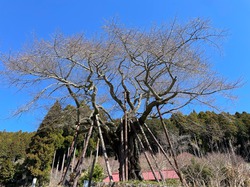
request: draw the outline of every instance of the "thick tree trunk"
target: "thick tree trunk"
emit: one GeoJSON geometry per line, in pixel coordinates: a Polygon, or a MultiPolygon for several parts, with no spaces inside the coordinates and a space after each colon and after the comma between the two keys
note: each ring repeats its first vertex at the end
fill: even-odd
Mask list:
{"type": "Polygon", "coordinates": [[[126,105],[128,97],[127,99],[127,97],[129,93],[128,94],[125,90],[124,95],[124,119],[123,126],[124,132],[123,130],[124,136],[124,171],[125,181],[128,180],[128,169],[129,171],[128,164],[128,116],[127,109],[126,105]]]}
{"type": "Polygon", "coordinates": [[[130,127],[130,130],[128,134],[128,174],[128,180],[143,180],[143,177],[141,173],[141,169],[140,162],[139,158],[140,154],[138,143],[138,140],[136,139],[136,135],[130,127]]]}
{"type": "Polygon", "coordinates": [[[148,156],[144,146],[140,138],[137,133],[135,128],[133,122],[131,122],[131,126],[133,131],[134,131],[136,138],[138,141],[141,147],[146,159],[151,170],[153,174],[156,181],[159,182],[159,179],[157,177],[152,165],[150,160],[148,156]]]}
{"type": "MultiPolygon", "coordinates": [[[[127,123],[127,131],[128,129],[127,138],[128,143],[127,146],[127,163],[128,161],[127,170],[127,180],[143,180],[143,178],[141,174],[140,160],[139,159],[140,153],[138,144],[138,140],[136,139],[136,135],[132,129],[130,123],[127,123]]],[[[119,172],[120,180],[124,177],[123,180],[125,180],[125,174],[126,176],[125,169],[125,161],[124,156],[125,158],[125,151],[124,140],[123,125],[125,125],[121,123],[120,127],[117,129],[116,133],[118,138],[117,142],[113,142],[112,146],[114,151],[116,152],[118,157],[118,161],[120,164],[119,172]]]]}

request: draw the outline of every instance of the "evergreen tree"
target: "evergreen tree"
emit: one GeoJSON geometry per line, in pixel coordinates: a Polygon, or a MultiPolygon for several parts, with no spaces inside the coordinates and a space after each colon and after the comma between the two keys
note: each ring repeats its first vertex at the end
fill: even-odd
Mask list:
{"type": "Polygon", "coordinates": [[[8,186],[15,186],[22,181],[23,165],[22,166],[23,161],[26,156],[25,150],[26,150],[30,142],[31,137],[35,134],[33,133],[29,133],[20,131],[18,132],[8,132],[2,131],[4,132],[0,132],[0,187],[1,185],[8,186]]]}
{"type": "Polygon", "coordinates": [[[238,129],[237,136],[237,145],[240,145],[238,146],[237,147],[237,153],[239,154],[248,161],[250,161],[250,114],[243,112],[242,114],[238,113],[235,114],[236,119],[235,121],[238,129]]]}
{"type": "Polygon", "coordinates": [[[62,109],[60,103],[56,102],[51,108],[48,112],[40,126],[36,134],[32,137],[30,145],[27,151],[27,158],[25,162],[28,172],[28,176],[32,177],[36,177],[38,179],[39,185],[44,185],[48,182],[49,178],[49,173],[50,173],[53,156],[55,150],[61,146],[62,146],[63,142],[62,130],[59,128],[62,123],[61,118],[62,120],[62,109]]]}
{"type": "Polygon", "coordinates": [[[9,159],[1,160],[0,158],[0,184],[5,184],[5,185],[9,183],[10,182],[12,182],[15,172],[15,166],[13,162],[9,159]]]}

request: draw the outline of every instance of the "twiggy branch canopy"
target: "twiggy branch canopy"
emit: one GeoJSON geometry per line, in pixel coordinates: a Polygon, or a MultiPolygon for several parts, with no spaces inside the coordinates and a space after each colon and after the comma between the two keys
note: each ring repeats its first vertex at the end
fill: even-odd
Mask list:
{"type": "Polygon", "coordinates": [[[224,80],[220,75],[213,71],[206,59],[207,55],[206,52],[211,51],[209,47],[219,47],[219,42],[224,36],[224,32],[211,27],[209,22],[198,19],[194,19],[186,24],[180,25],[175,22],[159,28],[153,28],[148,31],[142,31],[139,29],[131,29],[112,23],[106,26],[101,37],[94,39],[87,38],[82,35],[77,35],[70,37],[66,37],[60,34],[56,34],[50,41],[39,40],[35,40],[32,45],[21,52],[13,55],[2,56],[2,61],[5,66],[3,73],[1,74],[8,78],[9,82],[22,87],[30,88],[39,83],[35,100],[44,95],[50,96],[58,92],[60,97],[72,97],[72,93],[68,93],[69,88],[74,94],[74,99],[89,99],[88,102],[94,101],[96,106],[100,106],[104,109],[116,105],[120,110],[124,111],[125,107],[123,103],[125,91],[127,98],[127,108],[130,116],[136,116],[143,122],[151,114],[155,111],[156,106],[161,106],[161,111],[164,113],[179,109],[194,101],[198,101],[206,104],[208,100],[215,94],[230,90],[238,86],[239,82],[235,82],[231,83],[224,80]]]}

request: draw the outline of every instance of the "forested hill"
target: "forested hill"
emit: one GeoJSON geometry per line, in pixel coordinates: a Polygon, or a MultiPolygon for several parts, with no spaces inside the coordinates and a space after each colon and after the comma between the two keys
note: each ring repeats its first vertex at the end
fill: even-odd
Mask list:
{"type": "MultiPolygon", "coordinates": [[[[63,109],[57,101],[45,117],[37,132],[29,133],[20,131],[18,132],[0,132],[0,184],[11,184],[13,181],[23,183],[22,178],[23,172],[27,176],[36,176],[40,180],[47,181],[50,171],[54,152],[57,150],[56,160],[62,158],[61,154],[66,153],[73,139],[74,133],[74,118],[76,111],[74,107],[68,106],[63,109]]],[[[209,111],[197,113],[194,111],[188,115],[184,115],[180,113],[174,113],[169,119],[165,119],[165,123],[170,133],[174,147],[177,153],[184,152],[188,152],[197,156],[201,156],[211,152],[222,152],[226,153],[233,150],[237,154],[243,157],[246,161],[250,162],[250,114],[245,112],[232,114],[224,113],[217,114],[209,111]]],[[[146,122],[161,143],[166,149],[168,148],[159,119],[150,119],[146,122]]],[[[77,146],[78,151],[82,149],[86,129],[82,127],[77,146]]],[[[89,156],[94,149],[97,133],[93,133],[87,153],[89,156]]],[[[86,112],[83,114],[89,115],[89,109],[83,102],[82,107],[86,112]]],[[[109,156],[114,154],[107,141],[107,145],[109,156]]],[[[154,148],[155,147],[153,141],[150,141],[154,148]]],[[[150,134],[148,136],[150,140],[150,134]]]]}
{"type": "MultiPolygon", "coordinates": [[[[165,119],[166,124],[173,137],[188,135],[193,143],[197,143],[204,153],[212,151],[216,151],[218,149],[223,150],[230,140],[235,148],[237,153],[243,156],[250,161],[250,114],[245,112],[239,113],[237,112],[233,115],[227,113],[223,113],[217,114],[213,112],[208,111],[199,113],[193,112],[188,115],[184,115],[180,113],[173,114],[169,119],[165,119]]],[[[21,158],[25,158],[26,154],[25,150],[29,147],[30,141],[32,137],[41,131],[41,125],[39,131],[30,133],[21,131],[17,132],[12,132],[0,131],[0,159],[7,158],[13,161],[15,161],[21,158]]],[[[151,129],[157,134],[159,139],[163,138],[161,135],[162,129],[161,131],[160,121],[156,119],[146,120],[151,129]]],[[[68,136],[73,135],[73,131],[65,132],[70,130],[64,127],[61,132],[65,139],[67,138],[67,145],[72,137],[67,137],[68,136]]],[[[51,131],[49,128],[45,131],[51,131]]],[[[67,107],[65,110],[69,110],[67,107]]]]}
{"type": "MultiPolygon", "coordinates": [[[[239,113],[237,112],[233,115],[226,113],[222,113],[218,114],[209,111],[197,113],[194,111],[188,115],[184,115],[180,113],[176,113],[172,115],[169,119],[165,119],[165,124],[166,122],[168,128],[171,133],[173,140],[171,141],[175,142],[177,151],[186,151],[190,152],[195,155],[204,155],[211,152],[222,152],[227,153],[231,148],[237,154],[243,157],[246,161],[250,161],[250,114],[245,112],[239,113]]],[[[162,137],[162,131],[160,127],[160,121],[156,119],[152,120],[148,120],[148,122],[158,135],[158,138],[162,137]]]]}

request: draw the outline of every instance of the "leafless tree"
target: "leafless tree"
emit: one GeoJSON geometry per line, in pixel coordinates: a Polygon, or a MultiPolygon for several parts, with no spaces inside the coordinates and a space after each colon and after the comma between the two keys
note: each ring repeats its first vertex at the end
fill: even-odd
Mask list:
{"type": "Polygon", "coordinates": [[[100,67],[95,69],[101,79],[104,81],[110,90],[110,94],[122,110],[124,107],[122,103],[123,97],[122,92],[127,92],[128,109],[131,116],[137,116],[143,123],[147,117],[151,115],[157,115],[156,106],[160,106],[163,114],[179,109],[192,102],[200,102],[204,104],[211,105],[211,98],[213,94],[229,90],[236,87],[238,82],[228,83],[215,72],[212,69],[205,55],[206,47],[213,46],[219,47],[218,43],[224,36],[224,32],[211,28],[208,22],[197,19],[190,22],[185,25],[179,25],[175,23],[167,27],[155,28],[147,32],[143,32],[138,29],[130,29],[119,27],[115,24],[108,25],[106,29],[109,35],[109,47],[111,52],[118,51],[114,55],[110,52],[107,54],[114,56],[103,63],[100,67]]]}
{"type": "Polygon", "coordinates": [[[110,95],[122,111],[128,110],[128,118],[135,118],[139,119],[139,123],[143,124],[148,117],[160,117],[156,109],[159,108],[163,114],[172,112],[182,108],[191,103],[197,102],[211,106],[213,106],[211,102],[212,96],[237,87],[238,82],[231,83],[227,82],[216,73],[212,69],[205,56],[205,51],[210,47],[214,47],[219,48],[218,42],[224,37],[224,32],[211,28],[208,22],[197,19],[190,22],[185,25],[179,25],[175,23],[167,27],[155,28],[147,32],[141,31],[138,29],[129,29],[117,26],[117,24],[111,24],[105,28],[109,35],[109,45],[110,51],[106,56],[107,61],[97,66],[96,71],[99,77],[109,89],[110,95]],[[123,105],[123,92],[127,93],[126,94],[127,107],[123,105]]]}
{"type": "MultiPolygon", "coordinates": [[[[36,93],[29,105],[43,98],[55,98],[66,101],[70,99],[74,101],[78,109],[78,118],[76,124],[76,130],[84,119],[80,119],[80,101],[85,100],[93,109],[92,119],[98,119],[99,111],[103,111],[111,118],[118,115],[111,116],[110,108],[115,108],[124,113],[127,121],[132,121],[134,126],[142,125],[148,117],[159,117],[157,108],[164,114],[178,110],[191,103],[197,102],[211,106],[211,98],[218,93],[224,93],[238,86],[238,82],[228,82],[212,69],[207,59],[207,51],[211,51],[211,47],[220,47],[219,42],[224,36],[224,32],[211,27],[209,22],[197,19],[184,24],[172,23],[158,28],[154,27],[148,31],[142,31],[138,29],[129,29],[112,22],[106,26],[102,36],[94,39],[85,38],[83,34],[70,37],[66,37],[60,34],[54,35],[50,41],[36,40],[28,47],[17,53],[8,55],[2,55],[2,62],[5,68],[1,73],[12,84],[36,93]]],[[[125,144],[136,145],[136,132],[128,125],[129,136],[125,144]]],[[[94,124],[106,125],[96,120],[94,124]]],[[[127,146],[127,152],[135,149],[127,146]]]]}

